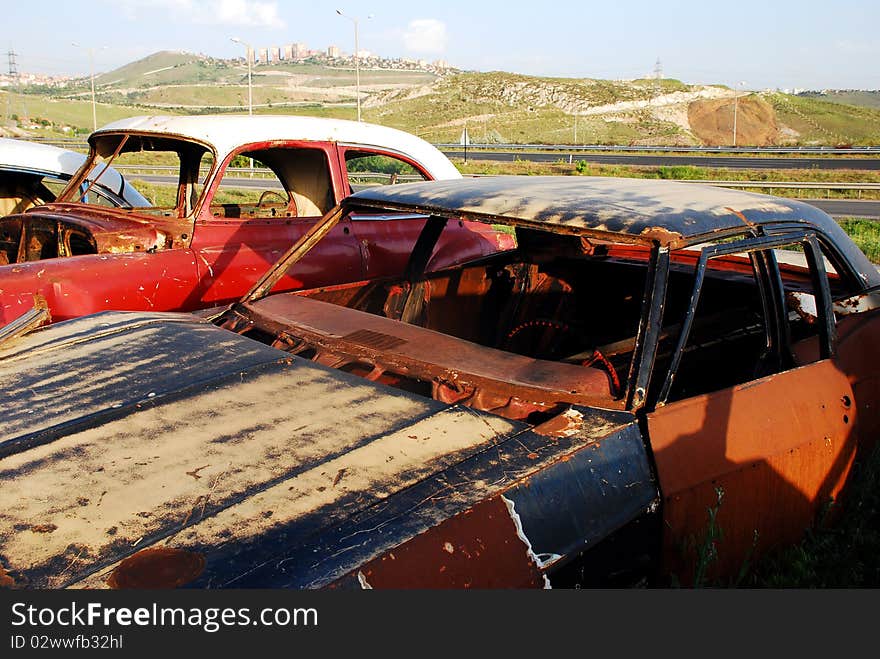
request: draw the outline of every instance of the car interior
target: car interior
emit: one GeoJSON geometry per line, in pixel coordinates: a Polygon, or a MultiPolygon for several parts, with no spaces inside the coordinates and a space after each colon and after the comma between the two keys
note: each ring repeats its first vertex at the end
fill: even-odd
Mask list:
{"type": "MultiPolygon", "coordinates": [[[[631,371],[648,279],[651,248],[517,228],[518,249],[489,256],[460,267],[430,273],[418,265],[417,245],[408,274],[399,278],[368,281],[269,296],[248,305],[249,324],[246,331],[255,338],[314,361],[445,402],[458,402],[508,417],[538,422],[571,403],[621,410],[631,371]]],[[[732,255],[710,261],[670,401],[748,381],[782,365],[769,354],[763,302],[748,255],[732,255]]],[[[664,315],[654,372],[665,375],[690,304],[698,251],[678,250],[671,261],[664,315]]],[[[809,274],[793,269],[787,276],[788,286],[807,291],[809,274]]]]}

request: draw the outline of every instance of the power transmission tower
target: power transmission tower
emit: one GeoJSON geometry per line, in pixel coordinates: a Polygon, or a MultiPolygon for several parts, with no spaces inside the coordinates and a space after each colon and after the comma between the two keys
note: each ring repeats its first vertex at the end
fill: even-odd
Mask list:
{"type": "MultiPolygon", "coordinates": [[[[19,74],[18,73],[15,51],[10,48],[8,52],[8,74],[10,78],[11,85],[18,87],[19,74]]],[[[6,102],[5,124],[9,124],[10,112],[11,94],[7,91],[6,102]]]]}
{"type": "Polygon", "coordinates": [[[18,74],[16,59],[16,54],[14,50],[10,49],[8,52],[8,72],[10,77],[17,78],[18,74]]]}

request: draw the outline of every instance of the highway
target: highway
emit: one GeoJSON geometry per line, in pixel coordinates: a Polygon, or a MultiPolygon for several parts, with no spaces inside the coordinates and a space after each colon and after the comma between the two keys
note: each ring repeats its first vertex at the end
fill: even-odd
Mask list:
{"type": "Polygon", "coordinates": [[[801,201],[811,204],[823,210],[833,217],[854,217],[880,220],[880,201],[866,201],[839,199],[835,200],[821,199],[803,199],[801,201]]]}
{"type": "MultiPolygon", "coordinates": [[[[834,200],[822,199],[802,199],[801,201],[812,204],[828,213],[834,217],[856,217],[880,220],[880,200],[856,200],[838,199],[834,200]]],[[[267,189],[267,188],[280,189],[280,183],[273,179],[235,178],[236,184],[246,188],[267,189]]],[[[132,179],[138,179],[152,183],[161,184],[174,184],[178,181],[176,176],[135,174],[128,177],[132,179]]]]}
{"type": "MultiPolygon", "coordinates": [[[[561,160],[569,161],[569,155],[573,161],[583,160],[599,164],[662,166],[689,165],[718,168],[757,169],[838,169],[880,170],[880,158],[800,157],[751,157],[729,156],[686,156],[659,154],[616,154],[592,153],[538,152],[469,150],[467,156],[468,160],[482,160],[503,161],[526,160],[536,162],[557,162],[561,160]]],[[[443,150],[449,158],[464,158],[464,150],[443,150]]]]}

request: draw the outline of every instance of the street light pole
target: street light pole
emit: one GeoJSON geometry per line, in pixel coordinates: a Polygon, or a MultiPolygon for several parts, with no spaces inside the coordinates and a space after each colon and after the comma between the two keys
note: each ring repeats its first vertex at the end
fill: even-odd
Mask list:
{"type": "MultiPolygon", "coordinates": [[[[341,11],[340,9],[336,9],[337,14],[352,21],[354,25],[354,46],[355,50],[354,54],[356,73],[356,93],[357,115],[357,121],[361,122],[361,100],[360,87],[359,64],[358,26],[358,19],[354,17],[349,16],[341,11]]],[[[372,18],[372,15],[368,15],[367,19],[372,18]]]]}
{"type": "Polygon", "coordinates": [[[252,64],[251,60],[254,52],[253,47],[249,44],[236,37],[231,37],[230,41],[244,45],[246,50],[246,55],[248,74],[248,104],[249,116],[252,116],[252,64]]]}
{"type": "MultiPolygon", "coordinates": [[[[90,47],[85,48],[89,54],[90,72],[91,94],[93,121],[93,130],[97,131],[96,106],[95,81],[94,70],[94,48],[90,47]]],[[[78,43],[74,42],[71,44],[75,47],[83,47],[78,43]]],[[[107,48],[105,46],[101,48],[107,48]]]]}
{"type": "Polygon", "coordinates": [[[739,81],[735,90],[735,96],[733,126],[733,147],[736,147],[737,139],[737,117],[738,99],[738,95],[739,87],[745,84],[743,81],[739,81]]]}

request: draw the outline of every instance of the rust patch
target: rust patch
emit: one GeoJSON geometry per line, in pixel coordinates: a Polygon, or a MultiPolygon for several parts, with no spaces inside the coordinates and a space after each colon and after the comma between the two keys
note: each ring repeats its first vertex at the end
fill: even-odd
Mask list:
{"type": "Polygon", "coordinates": [[[738,218],[751,229],[756,229],[756,225],[748,220],[741,211],[735,210],[729,207],[725,207],[725,210],[727,210],[738,218]]]}
{"type": "Polygon", "coordinates": [[[30,530],[35,533],[51,533],[58,529],[57,525],[50,523],[43,524],[31,525],[30,530]]]}
{"type": "Polygon", "coordinates": [[[16,585],[14,580],[11,576],[6,570],[6,569],[0,566],[0,588],[12,588],[16,585]]]}
{"type": "Polygon", "coordinates": [[[200,467],[199,467],[185,473],[190,476],[197,480],[201,478],[198,472],[205,469],[211,465],[205,465],[200,467]]]}
{"type": "Polygon", "coordinates": [[[530,553],[531,549],[519,534],[519,530],[502,498],[497,497],[477,504],[469,510],[453,517],[398,546],[394,550],[363,565],[356,574],[362,586],[366,583],[371,588],[505,588],[545,587],[544,575],[530,553]]]}
{"type": "Polygon", "coordinates": [[[584,418],[582,413],[573,409],[568,410],[537,426],[532,431],[544,436],[560,438],[569,437],[578,433],[582,427],[584,418]]]}
{"type": "Polygon", "coordinates": [[[143,550],[123,560],[116,568],[107,580],[107,585],[114,589],[155,589],[176,588],[197,578],[204,571],[205,561],[203,554],[167,547],[152,547],[143,550]]]}
{"type": "Polygon", "coordinates": [[[659,242],[662,246],[675,246],[682,240],[682,236],[680,233],[671,231],[663,227],[646,227],[640,234],[641,237],[659,242]]]}

